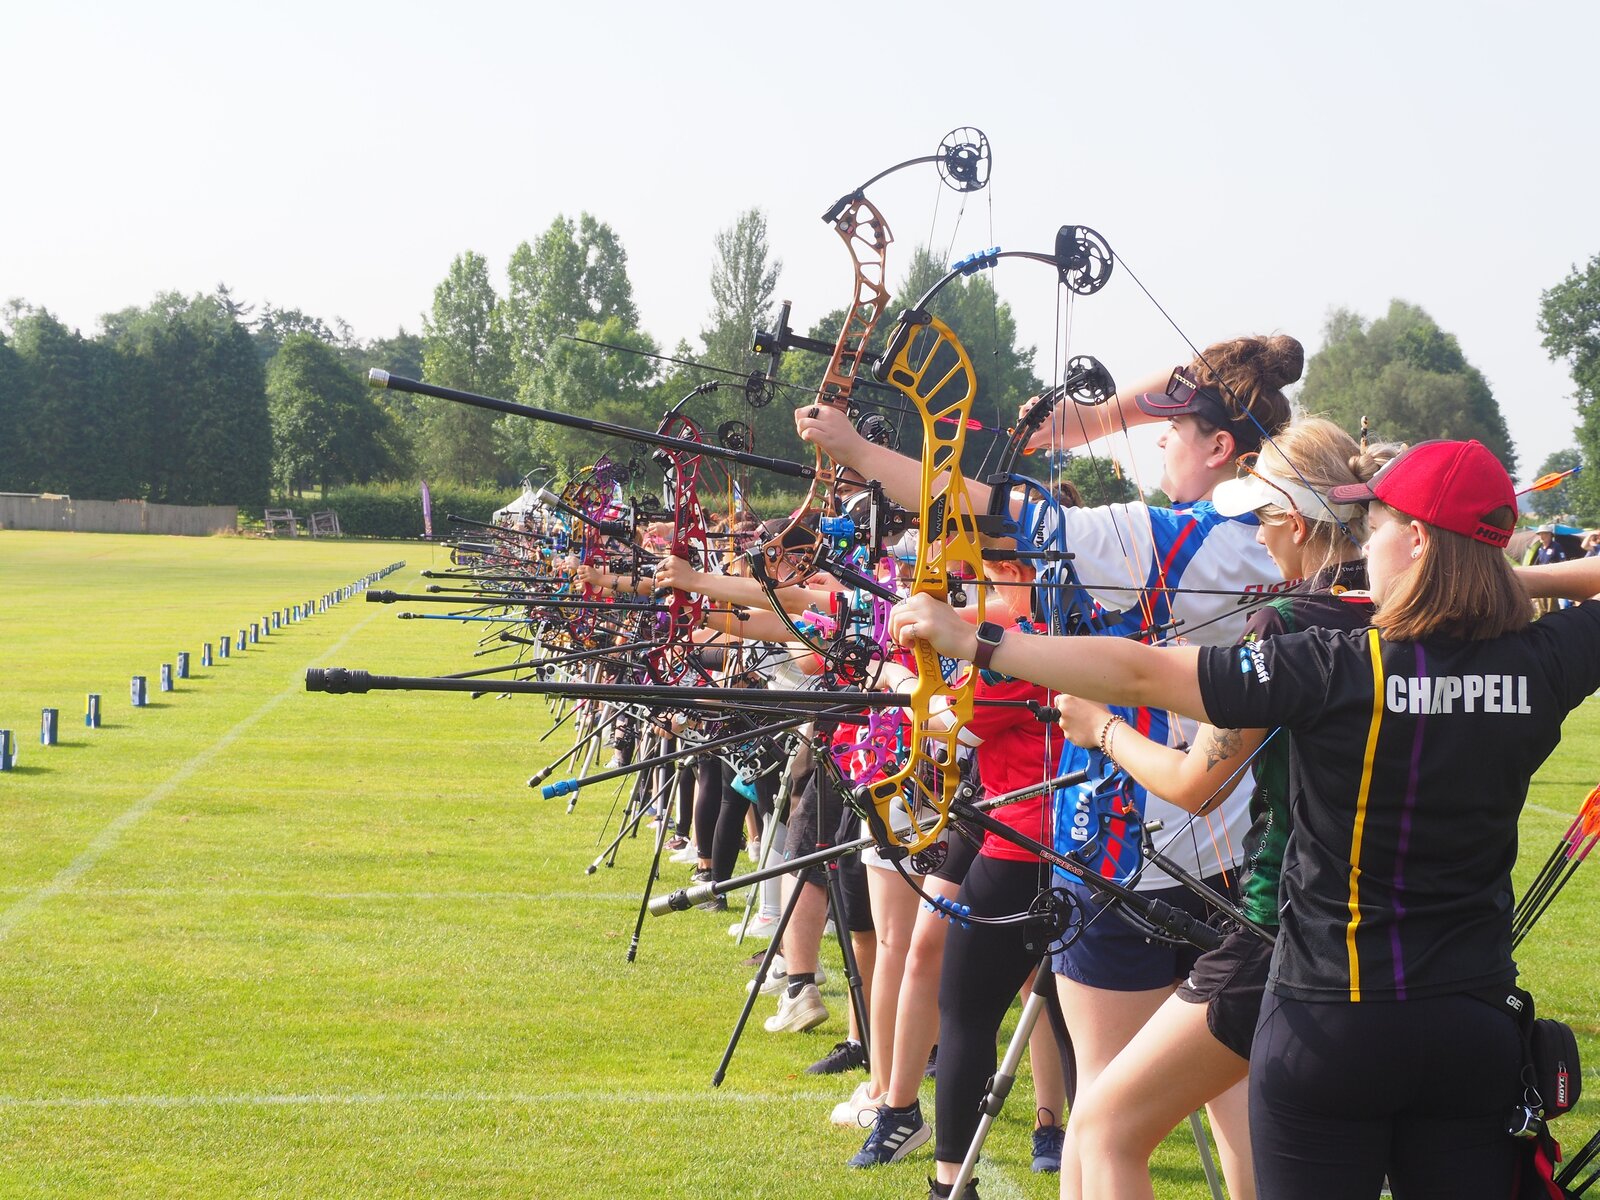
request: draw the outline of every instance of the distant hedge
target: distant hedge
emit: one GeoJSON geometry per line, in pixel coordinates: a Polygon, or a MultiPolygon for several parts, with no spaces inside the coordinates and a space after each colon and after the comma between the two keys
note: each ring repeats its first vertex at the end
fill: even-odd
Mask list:
{"type": "MultiPolygon", "coordinates": [[[[318,507],[337,512],[342,531],[350,535],[392,538],[417,538],[425,534],[420,489],[416,484],[388,483],[347,486],[332,490],[318,507]]],[[[515,497],[514,489],[476,488],[444,484],[431,486],[433,525],[436,536],[457,529],[446,518],[451,514],[487,523],[495,511],[515,497]]]]}

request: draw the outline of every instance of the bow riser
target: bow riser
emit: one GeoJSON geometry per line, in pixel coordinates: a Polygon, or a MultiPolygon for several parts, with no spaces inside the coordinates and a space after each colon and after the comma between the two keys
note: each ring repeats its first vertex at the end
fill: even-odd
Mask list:
{"type": "MultiPolygon", "coordinates": [[[[936,317],[927,316],[924,324],[899,350],[889,370],[889,379],[917,408],[923,425],[922,498],[916,560],[909,592],[947,600],[951,568],[964,563],[978,581],[983,578],[982,548],[977,521],[961,470],[967,419],[977,398],[976,375],[969,356],[949,328],[936,317]]],[[[941,833],[960,779],[959,734],[972,717],[976,672],[969,670],[959,685],[946,679],[940,657],[928,643],[918,641],[911,648],[918,674],[910,698],[911,725],[907,758],[897,772],[862,789],[877,815],[874,833],[880,840],[914,854],[932,844],[941,833]],[[937,698],[946,705],[952,720],[944,729],[932,728],[932,704],[937,698]],[[901,812],[906,829],[894,829],[894,812],[901,812]],[[930,808],[938,817],[933,823],[924,821],[930,808]]],[[[984,593],[976,587],[976,620],[984,620],[984,593]]]]}

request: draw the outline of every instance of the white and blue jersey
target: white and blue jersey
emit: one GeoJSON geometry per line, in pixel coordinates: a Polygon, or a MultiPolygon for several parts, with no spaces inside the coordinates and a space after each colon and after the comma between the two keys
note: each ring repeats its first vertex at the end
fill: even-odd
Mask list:
{"type": "MultiPolygon", "coordinates": [[[[1268,595],[1290,588],[1256,537],[1256,516],[1225,518],[1207,500],[1166,509],[1138,503],[1023,513],[1024,528],[1069,550],[1080,595],[1096,609],[1095,633],[1201,645],[1230,645],[1242,637],[1249,612],[1268,595]]],[[[1077,852],[1106,877],[1124,882],[1140,861],[1138,834],[1143,822],[1161,820],[1164,830],[1154,835],[1154,846],[1184,870],[1203,878],[1236,865],[1249,824],[1248,802],[1254,781],[1245,770],[1227,799],[1207,818],[1196,819],[1112,770],[1102,753],[1068,744],[1064,747],[1060,771],[1088,771],[1087,782],[1055,793],[1054,843],[1059,852],[1077,852]]],[[[1162,745],[1184,746],[1193,739],[1196,723],[1162,710],[1113,707],[1134,729],[1162,745]]],[[[1178,882],[1152,865],[1139,874],[1134,886],[1145,891],[1175,886],[1178,882]]]]}

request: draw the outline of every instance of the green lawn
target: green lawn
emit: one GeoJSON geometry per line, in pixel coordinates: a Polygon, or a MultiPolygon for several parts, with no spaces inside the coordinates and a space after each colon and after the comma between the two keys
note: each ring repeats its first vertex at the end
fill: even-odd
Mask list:
{"type": "MultiPolygon", "coordinates": [[[[930,1152],[873,1173],[843,1170],[861,1135],[829,1128],[826,1111],[853,1086],[799,1073],[842,1034],[844,1001],[835,973],[824,991],[836,1016],[812,1036],[746,1035],[721,1090],[708,1085],[741,1003],[746,973],[725,931],[730,917],[691,913],[648,921],[638,962],[623,961],[648,860],[644,841],[626,843],[616,868],[585,877],[605,825],[611,789],[585,791],[573,816],[523,783],[564,746],[541,701],[404,693],[335,697],[303,692],[305,667],[342,664],[402,675],[464,669],[483,627],[395,620],[396,609],[351,600],[203,670],[200,643],[405,558],[410,565],[381,586],[415,591],[417,570],[445,564],[438,550],[382,543],[159,538],[0,532],[0,724],[19,733],[21,769],[0,776],[0,1186],[1,1197],[677,1197],[920,1196],[930,1152]],[[159,664],[190,650],[195,674],[170,695],[155,692],[159,664]],[[62,709],[62,745],[38,746],[39,708],[62,709]],[[128,676],[149,675],[153,705],[128,707],[128,676]],[[104,694],[104,728],[83,728],[85,692],[104,694]]],[[[1543,1007],[1578,1026],[1592,1063],[1600,1063],[1600,952],[1592,935],[1600,867],[1581,872],[1524,948],[1525,979],[1543,1007]]],[[[1535,783],[1524,824],[1527,870],[1539,865],[1600,772],[1600,709],[1589,703],[1569,723],[1567,740],[1535,783]]],[[[991,1139],[981,1172],[986,1198],[1055,1196],[1055,1179],[1029,1173],[1025,1080],[991,1139]]],[[[1168,1139],[1156,1166],[1162,1196],[1207,1195],[1187,1133],[1168,1139]]],[[[1590,1098],[1557,1129],[1576,1144],[1593,1129],[1600,1104],[1590,1098]]]]}

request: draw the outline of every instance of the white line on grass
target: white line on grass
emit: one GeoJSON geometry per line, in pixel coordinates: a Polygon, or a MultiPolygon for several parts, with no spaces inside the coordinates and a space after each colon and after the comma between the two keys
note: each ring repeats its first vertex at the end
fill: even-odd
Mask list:
{"type": "MultiPolygon", "coordinates": [[[[298,680],[276,695],[178,768],[174,773],[108,824],[73,861],[44,886],[31,891],[0,913],[0,942],[4,942],[19,923],[36,911],[45,901],[70,889],[108,853],[115,848],[125,833],[193,774],[208,764],[285,699],[303,690],[303,683],[298,680]]],[[[350,639],[380,614],[375,610],[300,672],[339,652],[350,639]]]]}
{"type": "Polygon", "coordinates": [[[837,1092],[823,1090],[770,1093],[756,1093],[718,1090],[685,1092],[632,1092],[613,1089],[595,1089],[543,1093],[509,1092],[293,1093],[170,1095],[118,1095],[71,1097],[30,1097],[0,1096],[0,1109],[193,1108],[319,1106],[355,1106],[465,1104],[534,1106],[561,1105],[614,1105],[675,1106],[712,1104],[751,1105],[799,1101],[822,1103],[837,1100],[837,1092]]]}
{"type": "MultiPolygon", "coordinates": [[[[545,893],[509,891],[324,891],[273,889],[181,888],[103,888],[90,886],[77,889],[77,895],[98,898],[211,898],[222,899],[245,898],[336,901],[504,901],[555,902],[574,901],[639,902],[640,892],[615,892],[557,891],[545,893]]],[[[32,894],[33,889],[21,887],[0,888],[0,895],[32,894]]]]}
{"type": "Polygon", "coordinates": [[[1570,819],[1577,815],[1572,812],[1566,813],[1540,805],[1531,803],[1524,804],[1524,811],[1532,811],[1537,813],[1554,817],[1564,817],[1570,819]]]}

